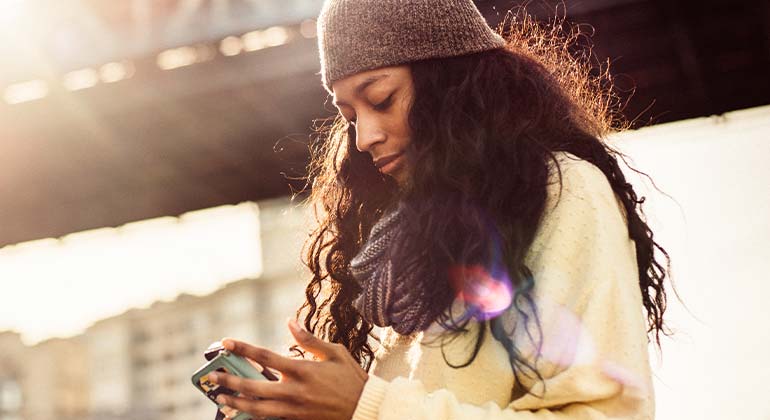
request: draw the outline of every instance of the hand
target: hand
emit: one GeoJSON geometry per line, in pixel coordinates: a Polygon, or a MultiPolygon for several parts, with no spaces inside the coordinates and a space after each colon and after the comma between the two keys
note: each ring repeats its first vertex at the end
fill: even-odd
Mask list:
{"type": "Polygon", "coordinates": [[[220,395],[217,399],[219,403],[251,415],[256,418],[265,417],[281,417],[300,420],[308,419],[319,420],[350,420],[369,375],[358,364],[343,345],[324,342],[299,326],[296,321],[290,320],[289,330],[300,347],[314,355],[316,360],[294,359],[277,354],[269,350],[232,339],[222,339],[223,346],[234,353],[250,359],[264,366],[278,370],[281,374],[279,381],[252,380],[220,372],[209,374],[209,380],[240,393],[239,397],[220,395]]]}

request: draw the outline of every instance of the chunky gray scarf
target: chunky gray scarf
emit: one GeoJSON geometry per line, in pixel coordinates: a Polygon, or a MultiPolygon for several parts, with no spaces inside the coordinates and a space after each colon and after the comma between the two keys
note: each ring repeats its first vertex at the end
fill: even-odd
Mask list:
{"type": "Polygon", "coordinates": [[[390,326],[399,334],[406,335],[427,329],[432,322],[427,311],[427,303],[419,291],[418,282],[421,270],[415,269],[419,265],[418,256],[412,261],[393,261],[393,251],[395,247],[403,245],[407,239],[403,228],[405,220],[402,203],[396,209],[387,213],[374,225],[366,242],[360,251],[350,262],[351,274],[362,287],[362,293],[352,303],[366,320],[380,327],[390,326]]]}

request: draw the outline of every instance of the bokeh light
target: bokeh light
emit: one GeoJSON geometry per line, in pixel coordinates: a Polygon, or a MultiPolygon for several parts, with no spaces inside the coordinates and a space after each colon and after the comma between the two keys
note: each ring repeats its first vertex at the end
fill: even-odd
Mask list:
{"type": "Polygon", "coordinates": [[[484,320],[493,318],[499,315],[509,307],[512,301],[513,293],[511,282],[507,275],[492,276],[482,265],[472,265],[466,266],[458,265],[449,269],[449,279],[457,298],[465,302],[476,318],[484,320]]]}

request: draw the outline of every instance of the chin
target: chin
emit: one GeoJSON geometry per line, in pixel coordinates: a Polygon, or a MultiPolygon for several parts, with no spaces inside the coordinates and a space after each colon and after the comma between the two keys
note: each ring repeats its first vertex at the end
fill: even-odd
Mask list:
{"type": "Polygon", "coordinates": [[[408,169],[404,167],[402,167],[390,174],[386,175],[388,177],[397,184],[399,190],[403,190],[407,189],[411,186],[412,182],[408,169]]]}
{"type": "Polygon", "coordinates": [[[393,178],[397,184],[399,189],[403,191],[409,189],[411,186],[411,180],[406,174],[398,173],[400,174],[396,174],[393,178]]]}

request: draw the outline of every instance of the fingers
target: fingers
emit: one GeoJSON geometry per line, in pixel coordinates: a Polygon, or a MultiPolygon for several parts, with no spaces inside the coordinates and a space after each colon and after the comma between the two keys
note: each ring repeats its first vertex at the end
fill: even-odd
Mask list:
{"type": "Polygon", "coordinates": [[[323,341],[306,330],[302,329],[296,321],[292,319],[288,320],[289,329],[297,343],[299,345],[304,349],[312,353],[320,360],[336,359],[340,355],[339,353],[342,346],[323,341]]]}
{"type": "Polygon", "coordinates": [[[275,369],[283,373],[290,373],[297,374],[299,367],[296,360],[283,356],[261,347],[253,346],[247,343],[229,338],[223,338],[222,343],[225,348],[235,353],[249,358],[263,366],[275,369]]]}
{"type": "Polygon", "coordinates": [[[218,409],[225,415],[225,419],[223,420],[231,420],[235,417],[237,416],[238,412],[237,410],[231,407],[227,406],[224,406],[218,409]]]}
{"type": "Polygon", "coordinates": [[[220,372],[212,372],[208,374],[208,379],[212,382],[229,389],[252,396],[271,399],[285,399],[291,397],[293,393],[288,389],[292,386],[286,383],[282,383],[248,379],[233,375],[220,372]]]}
{"type": "MultiPolygon", "coordinates": [[[[281,401],[266,399],[252,399],[222,395],[217,396],[217,402],[235,410],[248,413],[256,417],[275,417],[292,418],[297,417],[297,412],[295,406],[289,403],[281,401]]],[[[227,417],[232,417],[229,413],[227,417]]]]}

